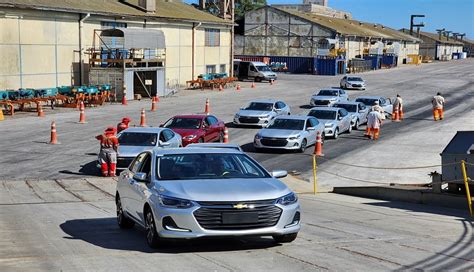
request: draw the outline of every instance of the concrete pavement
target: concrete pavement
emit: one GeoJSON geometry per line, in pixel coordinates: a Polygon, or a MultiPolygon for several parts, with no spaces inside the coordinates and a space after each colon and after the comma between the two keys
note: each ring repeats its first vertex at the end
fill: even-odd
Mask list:
{"type": "Polygon", "coordinates": [[[88,179],[5,181],[0,182],[0,271],[155,271],[159,270],[176,271],[306,271],[332,270],[343,271],[404,270],[468,270],[474,268],[473,225],[463,211],[421,205],[382,201],[331,194],[300,195],[302,210],[302,229],[297,239],[291,244],[275,244],[270,237],[203,240],[173,243],[157,250],[152,250],[146,245],[144,231],[139,229],[121,230],[116,223],[113,196],[115,181],[109,178],[88,178],[88,179]]]}

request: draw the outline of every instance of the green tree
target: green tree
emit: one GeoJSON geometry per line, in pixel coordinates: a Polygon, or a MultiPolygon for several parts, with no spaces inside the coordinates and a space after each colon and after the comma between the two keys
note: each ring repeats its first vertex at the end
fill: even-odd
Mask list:
{"type": "Polygon", "coordinates": [[[243,18],[246,12],[248,12],[257,9],[266,5],[267,4],[266,0],[236,0],[235,3],[235,9],[234,11],[236,19],[243,18]]]}

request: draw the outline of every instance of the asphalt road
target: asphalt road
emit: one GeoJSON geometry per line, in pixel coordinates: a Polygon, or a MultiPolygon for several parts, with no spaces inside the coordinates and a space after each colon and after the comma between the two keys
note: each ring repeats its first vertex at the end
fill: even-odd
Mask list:
{"type": "MultiPolygon", "coordinates": [[[[95,164],[99,143],[93,138],[108,125],[115,125],[123,116],[130,116],[137,125],[141,108],[150,109],[150,100],[130,102],[128,106],[110,105],[86,110],[88,124],[77,124],[79,117],[78,111],[69,109],[46,110],[46,118],[37,118],[34,113],[21,113],[0,123],[0,179],[20,180],[29,179],[77,178],[79,176],[93,176],[98,174],[95,164]],[[50,124],[53,120],[57,122],[58,137],[61,144],[56,146],[48,145],[50,124]]],[[[337,140],[328,140],[324,146],[325,159],[337,159],[349,154],[357,162],[361,156],[369,158],[379,156],[380,151],[375,152],[377,146],[386,145],[393,145],[393,139],[404,136],[408,138],[407,142],[422,147],[435,145],[435,150],[423,157],[439,160],[438,154],[448,139],[440,140],[439,136],[416,134],[417,142],[410,142],[415,138],[415,134],[432,127],[430,99],[436,92],[441,91],[447,99],[447,117],[445,122],[453,132],[459,129],[474,129],[474,122],[470,119],[462,124],[448,123],[466,116],[473,116],[474,94],[474,60],[469,59],[442,63],[425,64],[421,66],[404,66],[396,69],[382,70],[361,74],[369,84],[367,91],[349,91],[350,97],[354,98],[359,95],[379,95],[393,98],[398,92],[405,99],[406,119],[403,123],[387,122],[382,129],[381,137],[377,144],[362,137],[363,131],[355,131],[350,134],[344,134],[337,140]]],[[[292,114],[307,114],[310,95],[319,89],[330,86],[338,86],[339,77],[331,77],[307,75],[280,75],[280,79],[272,87],[267,83],[258,83],[256,89],[249,89],[250,82],[242,83],[242,92],[229,89],[222,92],[184,90],[174,97],[161,99],[157,112],[147,112],[147,124],[157,126],[175,114],[203,112],[206,97],[211,99],[211,112],[226,122],[230,122],[235,112],[253,98],[280,98],[292,107],[292,114]]],[[[310,179],[312,147],[303,154],[291,152],[273,152],[254,153],[251,143],[258,128],[238,128],[230,127],[230,141],[241,144],[248,153],[259,161],[269,170],[282,169],[299,172],[304,179],[310,179]]],[[[400,157],[396,161],[410,162],[412,156],[400,157]]],[[[422,163],[424,159],[417,157],[411,163],[422,163]]],[[[319,164],[322,171],[326,163],[323,159],[319,164]]],[[[406,149],[414,149],[408,145],[406,149]]],[[[413,179],[412,183],[420,183],[413,179]]],[[[426,173],[418,175],[425,177],[426,173]]]]}
{"type": "Polygon", "coordinates": [[[115,181],[104,178],[83,180],[0,181],[0,271],[223,271],[330,271],[445,270],[468,271],[474,269],[473,221],[465,217],[465,211],[411,204],[364,199],[326,193],[317,195],[300,195],[302,210],[302,228],[297,239],[292,244],[276,244],[270,237],[250,238],[233,238],[176,242],[168,244],[157,250],[150,249],[146,244],[144,231],[138,228],[122,231],[116,224],[113,196],[115,189],[115,181]]]}

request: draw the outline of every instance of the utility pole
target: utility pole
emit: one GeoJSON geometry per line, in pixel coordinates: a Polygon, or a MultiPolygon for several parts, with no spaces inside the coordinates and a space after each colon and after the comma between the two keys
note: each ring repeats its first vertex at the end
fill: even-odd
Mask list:
{"type": "Polygon", "coordinates": [[[426,16],[424,15],[411,15],[410,26],[410,35],[413,35],[413,31],[414,27],[417,27],[417,32],[419,37],[419,32],[420,28],[425,26],[426,25],[422,22],[418,24],[417,25],[414,21],[415,18],[423,18],[426,16]]]}

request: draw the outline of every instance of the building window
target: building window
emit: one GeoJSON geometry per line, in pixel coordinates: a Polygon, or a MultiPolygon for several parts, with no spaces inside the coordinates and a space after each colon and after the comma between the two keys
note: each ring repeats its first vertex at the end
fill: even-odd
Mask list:
{"type": "Polygon", "coordinates": [[[114,28],[112,29],[119,28],[127,28],[127,23],[115,22],[102,21],[101,24],[102,29],[107,29],[114,28]]]}
{"type": "Polygon", "coordinates": [[[205,46],[211,47],[215,47],[220,46],[220,30],[218,29],[205,29],[205,46]]]}
{"type": "Polygon", "coordinates": [[[226,71],[226,64],[221,64],[220,67],[220,73],[225,73],[226,71]]]}
{"type": "Polygon", "coordinates": [[[206,72],[207,74],[216,73],[216,65],[206,65],[206,72]]]}

